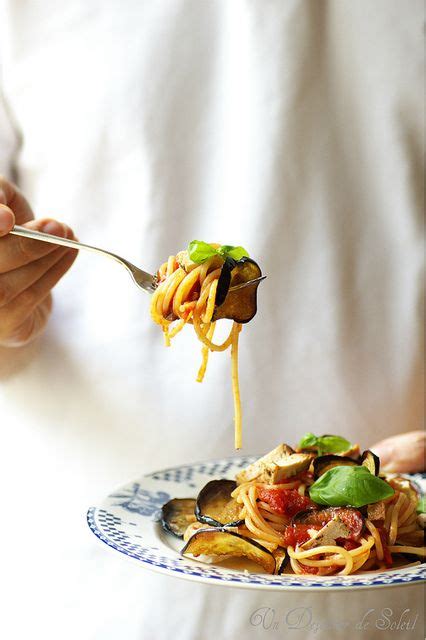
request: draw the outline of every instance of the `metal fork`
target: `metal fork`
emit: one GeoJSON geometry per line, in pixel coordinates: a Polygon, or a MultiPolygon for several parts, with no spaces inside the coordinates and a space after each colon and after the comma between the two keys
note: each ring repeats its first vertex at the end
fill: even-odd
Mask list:
{"type": "Polygon", "coordinates": [[[95,247],[84,243],[69,239],[64,238],[34,230],[30,230],[21,226],[15,225],[10,233],[14,235],[20,236],[31,239],[68,247],[75,249],[84,249],[88,251],[105,255],[109,257],[124,266],[130,274],[134,282],[137,286],[150,293],[154,292],[157,286],[157,280],[156,276],[144,271],[125,259],[112,252],[95,247]]]}
{"type": "MultiPolygon", "coordinates": [[[[88,251],[105,255],[124,266],[131,276],[135,284],[140,288],[149,293],[153,293],[158,284],[156,276],[141,269],[122,257],[112,252],[77,241],[60,237],[42,232],[28,229],[16,224],[10,232],[11,234],[31,239],[68,247],[79,250],[84,249],[88,251]]],[[[260,278],[254,279],[244,283],[231,287],[232,291],[246,287],[258,282],[267,276],[261,276],[260,278]]]]}

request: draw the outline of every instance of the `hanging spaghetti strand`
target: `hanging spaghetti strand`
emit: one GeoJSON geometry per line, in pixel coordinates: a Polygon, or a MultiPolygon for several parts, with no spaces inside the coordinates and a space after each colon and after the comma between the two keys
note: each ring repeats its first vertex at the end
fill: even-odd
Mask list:
{"type": "Polygon", "coordinates": [[[187,324],[192,324],[198,338],[202,344],[202,360],[196,380],[202,383],[207,369],[209,351],[224,351],[231,347],[231,357],[232,387],[234,403],[235,445],[238,450],[242,445],[242,429],[241,406],[238,371],[238,337],[243,325],[234,322],[227,338],[220,344],[213,343],[213,338],[215,327],[213,317],[216,304],[216,297],[219,278],[222,270],[217,265],[217,259],[213,258],[187,272],[179,263],[176,256],[170,256],[166,262],[162,264],[158,271],[159,284],[152,297],[151,306],[151,318],[162,327],[166,346],[170,346],[171,340],[187,324]]]}

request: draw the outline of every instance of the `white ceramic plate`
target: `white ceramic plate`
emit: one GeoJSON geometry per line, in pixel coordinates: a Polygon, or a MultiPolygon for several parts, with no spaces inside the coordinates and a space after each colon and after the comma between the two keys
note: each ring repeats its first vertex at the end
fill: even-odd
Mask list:
{"type": "MultiPolygon", "coordinates": [[[[137,561],[144,567],[176,577],[207,583],[267,590],[283,590],[288,589],[316,590],[372,588],[410,584],[426,579],[426,564],[409,568],[346,576],[323,577],[290,575],[270,575],[258,572],[258,568],[249,571],[218,564],[206,564],[181,556],[179,552],[184,542],[163,531],[159,521],[162,505],[170,499],[195,497],[200,489],[212,478],[234,478],[237,472],[255,460],[256,456],[248,456],[216,460],[171,468],[144,476],[109,494],[100,505],[89,509],[87,516],[89,527],[96,536],[111,549],[137,561]]],[[[425,490],[425,480],[419,475],[412,478],[425,490]]]]}

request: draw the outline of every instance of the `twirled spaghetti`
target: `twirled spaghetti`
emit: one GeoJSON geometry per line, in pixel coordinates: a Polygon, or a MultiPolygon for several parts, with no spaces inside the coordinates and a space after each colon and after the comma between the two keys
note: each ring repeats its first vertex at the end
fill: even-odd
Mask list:
{"type": "Polygon", "coordinates": [[[177,256],[171,255],[158,271],[158,286],[152,297],[151,306],[151,318],[163,328],[166,346],[170,346],[171,340],[188,323],[193,325],[197,336],[202,344],[202,360],[196,380],[202,382],[207,368],[209,352],[214,350],[220,352],[230,348],[231,352],[232,386],[234,402],[235,448],[239,449],[242,445],[242,417],[238,370],[238,340],[242,325],[234,321],[228,337],[220,344],[214,343],[213,338],[216,324],[213,320],[215,309],[218,284],[224,260],[218,256],[214,256],[199,264],[191,265],[191,270],[187,269],[177,256]]]}

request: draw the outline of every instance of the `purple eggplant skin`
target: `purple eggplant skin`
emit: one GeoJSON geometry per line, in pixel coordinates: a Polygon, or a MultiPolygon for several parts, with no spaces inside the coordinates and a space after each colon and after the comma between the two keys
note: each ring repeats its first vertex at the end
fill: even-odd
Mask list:
{"type": "Polygon", "coordinates": [[[230,502],[232,502],[231,494],[236,487],[236,482],[232,480],[223,479],[219,480],[213,480],[209,482],[202,488],[197,497],[195,508],[195,515],[198,521],[213,527],[234,526],[239,526],[244,523],[244,519],[232,519],[227,522],[222,522],[221,514],[230,502]]]}
{"type": "Polygon", "coordinates": [[[217,556],[224,555],[236,557],[245,557],[261,565],[267,573],[272,574],[276,571],[276,563],[275,558],[271,552],[260,544],[252,539],[225,528],[208,528],[204,529],[200,529],[193,534],[181,551],[181,555],[190,554],[195,556],[204,555],[217,556]]]}
{"type": "Polygon", "coordinates": [[[336,455],[337,454],[328,454],[326,455],[320,456],[314,459],[313,464],[313,474],[315,479],[317,479],[324,473],[329,469],[338,466],[342,466],[346,465],[351,466],[359,466],[359,463],[353,459],[349,457],[336,455]]]}
{"type": "Polygon", "coordinates": [[[192,498],[187,498],[179,499],[175,498],[164,504],[162,508],[162,513],[161,524],[164,530],[168,533],[170,533],[179,538],[182,539],[185,531],[189,524],[186,516],[195,515],[194,512],[196,500],[192,498]]]}
{"type": "Polygon", "coordinates": [[[426,559],[420,556],[418,556],[414,554],[404,553],[400,553],[402,554],[396,554],[404,558],[406,564],[407,563],[413,563],[418,561],[422,564],[426,563],[426,559]]]}
{"type": "Polygon", "coordinates": [[[373,475],[378,476],[380,471],[380,461],[379,457],[370,450],[363,451],[361,458],[361,464],[366,467],[373,475]]]}
{"type": "Polygon", "coordinates": [[[221,270],[221,273],[219,277],[217,289],[216,294],[216,308],[222,305],[228,293],[231,281],[231,273],[237,264],[237,262],[231,258],[226,258],[221,270]]]}
{"type": "Polygon", "coordinates": [[[216,297],[215,311],[213,317],[213,321],[223,318],[229,318],[234,320],[235,322],[243,324],[248,322],[256,315],[257,309],[257,290],[259,282],[249,287],[229,292],[229,287],[260,277],[262,274],[260,267],[255,261],[247,257],[245,257],[238,261],[228,258],[224,262],[218,282],[216,297]]]}
{"type": "Polygon", "coordinates": [[[276,573],[277,575],[281,575],[284,571],[284,570],[288,565],[290,561],[290,558],[287,552],[285,555],[282,559],[281,557],[277,558],[276,559],[276,573]]]}

